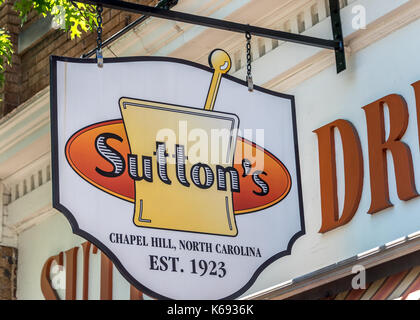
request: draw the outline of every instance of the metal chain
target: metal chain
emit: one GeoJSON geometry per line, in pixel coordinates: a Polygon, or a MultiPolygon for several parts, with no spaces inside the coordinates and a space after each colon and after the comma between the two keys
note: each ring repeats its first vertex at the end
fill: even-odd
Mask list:
{"type": "Polygon", "coordinates": [[[251,34],[248,32],[246,32],[246,44],[247,56],[246,54],[247,60],[247,75],[246,80],[248,84],[248,89],[251,93],[253,90],[252,69],[251,62],[252,62],[251,51],[251,34]]]}
{"type": "Polygon", "coordinates": [[[98,67],[102,68],[103,66],[102,44],[102,30],[103,32],[102,25],[102,15],[103,9],[102,5],[98,5],[96,6],[97,18],[97,49],[96,53],[97,59],[97,63],[98,67]]]}

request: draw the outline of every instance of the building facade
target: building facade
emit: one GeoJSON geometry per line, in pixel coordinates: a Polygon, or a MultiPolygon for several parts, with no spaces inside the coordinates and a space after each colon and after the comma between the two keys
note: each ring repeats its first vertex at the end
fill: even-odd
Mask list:
{"type": "MultiPolygon", "coordinates": [[[[252,76],[256,85],[295,97],[305,232],[294,244],[290,253],[269,265],[242,298],[249,299],[419,299],[420,281],[420,198],[418,194],[420,179],[420,79],[419,42],[415,40],[420,29],[420,3],[415,0],[340,0],[341,13],[348,69],[337,75],[333,51],[257,37],[252,37],[252,76]]],[[[51,20],[32,15],[23,27],[12,9],[12,0],[1,6],[0,25],[9,30],[15,49],[12,67],[7,70],[0,108],[0,299],[150,299],[129,284],[105,255],[84,239],[73,234],[70,225],[64,216],[52,207],[49,55],[79,57],[96,47],[96,34],[87,34],[73,41],[62,31],[52,28],[51,20]]],[[[223,48],[233,58],[230,75],[242,79],[246,77],[246,40],[243,35],[154,18],[133,24],[140,15],[105,8],[103,39],[108,39],[127,26],[127,30],[104,47],[104,57],[151,56],[173,57],[207,65],[208,54],[215,48],[223,48]]],[[[332,38],[329,0],[180,0],[170,9],[326,39],[332,38]]],[[[157,1],[136,1],[143,4],[156,5],[157,1]]]]}

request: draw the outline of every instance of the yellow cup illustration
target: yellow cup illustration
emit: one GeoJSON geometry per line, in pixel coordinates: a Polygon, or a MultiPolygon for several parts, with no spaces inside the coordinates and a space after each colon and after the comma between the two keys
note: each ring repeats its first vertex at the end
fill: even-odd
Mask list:
{"type": "Polygon", "coordinates": [[[137,226],[215,234],[235,236],[237,232],[234,216],[229,174],[224,181],[228,184],[224,190],[219,190],[217,178],[218,171],[217,166],[233,166],[233,159],[236,137],[236,129],[238,125],[238,119],[233,115],[165,104],[131,99],[121,98],[120,107],[130,147],[131,153],[137,156],[137,170],[136,175],[142,179],[135,182],[135,207],[134,222],[137,226]],[[222,138],[227,140],[227,150],[212,150],[212,144],[207,142],[207,162],[193,162],[187,152],[198,142],[185,139],[180,142],[179,122],[184,124],[189,132],[199,129],[211,136],[212,129],[229,134],[222,138]],[[169,129],[176,133],[176,143],[164,141],[156,141],[162,129],[169,129]],[[219,161],[213,162],[212,151],[221,153],[223,157],[218,156],[219,161]],[[144,166],[152,167],[150,171],[144,170],[144,166]],[[149,157],[144,160],[143,156],[149,157]]]}
{"type": "Polygon", "coordinates": [[[231,236],[237,236],[237,229],[234,215],[231,180],[228,173],[219,169],[232,167],[239,120],[236,115],[212,111],[216,98],[222,74],[229,71],[231,63],[229,56],[223,50],[215,50],[210,57],[211,65],[215,70],[204,110],[162,103],[126,98],[120,98],[120,108],[129,143],[132,156],[129,161],[136,161],[137,172],[133,172],[133,176],[139,177],[135,182],[135,201],[134,222],[136,226],[231,236]],[[208,140],[206,161],[200,162],[187,155],[197,142],[189,140],[186,136],[198,129],[208,137],[212,137],[212,130],[217,130],[220,139],[228,142],[215,148],[208,140]],[[157,138],[163,130],[174,132],[176,143],[157,138]],[[187,134],[180,132],[180,122],[187,130],[187,134]],[[214,157],[215,151],[218,156],[214,157]]]}

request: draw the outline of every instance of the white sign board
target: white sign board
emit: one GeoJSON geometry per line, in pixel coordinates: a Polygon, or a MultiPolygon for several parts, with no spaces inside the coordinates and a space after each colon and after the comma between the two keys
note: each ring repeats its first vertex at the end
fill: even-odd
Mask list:
{"type": "Polygon", "coordinates": [[[53,205],[69,219],[75,233],[87,239],[108,255],[123,275],[140,290],[156,298],[185,299],[211,299],[236,298],[247,290],[270,263],[290,253],[294,242],[304,231],[294,104],[293,97],[258,88],[249,93],[245,82],[226,75],[222,77],[231,65],[229,60],[214,69],[178,59],[152,57],[107,59],[101,69],[91,60],[52,57],[51,105],[53,172],[53,205]]]}

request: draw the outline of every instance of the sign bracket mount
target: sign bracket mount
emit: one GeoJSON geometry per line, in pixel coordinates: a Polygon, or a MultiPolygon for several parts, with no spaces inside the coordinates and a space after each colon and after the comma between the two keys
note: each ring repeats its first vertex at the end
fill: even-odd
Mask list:
{"type": "Polygon", "coordinates": [[[332,26],[333,40],[319,38],[270,29],[244,24],[218,19],[190,14],[156,7],[153,7],[125,1],[115,0],[78,0],[74,1],[94,5],[101,5],[108,8],[136,13],[158,18],[186,23],[222,30],[244,34],[248,33],[255,36],[268,38],[326,49],[335,50],[336,59],[337,73],[346,70],[346,64],[342,26],[341,22],[339,0],[329,0],[332,26]]]}

